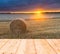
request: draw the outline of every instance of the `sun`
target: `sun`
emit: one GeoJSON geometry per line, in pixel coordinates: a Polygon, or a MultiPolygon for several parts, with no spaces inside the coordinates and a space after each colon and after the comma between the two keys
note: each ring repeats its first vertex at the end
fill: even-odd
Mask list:
{"type": "Polygon", "coordinates": [[[37,11],[34,13],[38,14],[41,14],[41,11],[37,11]]]}
{"type": "Polygon", "coordinates": [[[44,16],[43,11],[37,10],[38,11],[34,11],[34,15],[30,18],[37,20],[44,21],[45,19],[45,14],[44,16]]]}
{"type": "Polygon", "coordinates": [[[41,19],[42,17],[42,12],[40,11],[35,11],[34,18],[35,19],[41,19]]]}

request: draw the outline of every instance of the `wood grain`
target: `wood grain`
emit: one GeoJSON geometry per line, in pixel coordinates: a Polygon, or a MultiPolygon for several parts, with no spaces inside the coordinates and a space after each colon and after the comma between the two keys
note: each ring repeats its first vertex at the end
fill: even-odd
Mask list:
{"type": "Polygon", "coordinates": [[[0,54],[60,54],[60,39],[0,39],[0,54]]]}

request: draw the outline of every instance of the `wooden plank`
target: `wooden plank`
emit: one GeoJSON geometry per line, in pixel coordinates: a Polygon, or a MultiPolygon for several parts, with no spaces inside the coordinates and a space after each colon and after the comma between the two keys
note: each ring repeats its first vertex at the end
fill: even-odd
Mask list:
{"type": "Polygon", "coordinates": [[[3,39],[5,40],[1,39],[0,40],[0,51],[1,49],[8,41],[8,39],[3,39]]]}
{"type": "Polygon", "coordinates": [[[26,47],[25,49],[27,42],[27,40],[25,39],[21,39],[21,43],[19,45],[17,50],[15,54],[25,54],[25,51],[26,47]]]}
{"type": "Polygon", "coordinates": [[[26,51],[25,49],[25,54],[36,54],[34,43],[34,40],[30,39],[28,40],[27,40],[26,51]]]}
{"type": "Polygon", "coordinates": [[[4,52],[6,54],[60,54],[60,39],[0,39],[0,54],[2,54],[4,52]]]}
{"type": "Polygon", "coordinates": [[[17,38],[17,42],[14,47],[15,48],[11,48],[14,49],[12,51],[13,53],[11,54],[16,54],[20,43],[21,43],[21,42],[20,38],[19,41],[17,38]]]}
{"type": "Polygon", "coordinates": [[[6,53],[9,52],[10,53],[12,51],[11,47],[12,46],[13,46],[16,41],[12,40],[10,40],[1,48],[0,52],[2,53],[6,53]],[[11,51],[10,50],[8,49],[11,49],[11,51]]]}
{"type": "Polygon", "coordinates": [[[60,39],[56,40],[58,39],[51,39],[53,40],[49,39],[49,41],[47,38],[47,40],[51,46],[53,50],[54,49],[57,53],[58,54],[60,54],[60,39]]]}
{"type": "Polygon", "coordinates": [[[47,42],[45,39],[39,39],[35,40],[35,42],[37,54],[56,54],[56,53],[47,42]]]}

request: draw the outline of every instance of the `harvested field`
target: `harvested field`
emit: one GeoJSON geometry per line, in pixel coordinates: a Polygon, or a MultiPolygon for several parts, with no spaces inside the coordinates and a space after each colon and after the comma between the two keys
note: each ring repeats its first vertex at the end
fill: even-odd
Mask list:
{"type": "Polygon", "coordinates": [[[10,22],[12,21],[3,21],[5,22],[1,21],[0,24],[0,38],[10,38],[8,39],[13,38],[29,38],[27,39],[34,38],[32,39],[36,38],[40,39],[38,38],[60,38],[60,19],[56,18],[57,19],[47,19],[43,21],[39,20],[26,20],[27,26],[27,32],[19,35],[20,34],[16,35],[12,34],[9,29],[10,25],[10,22]]]}

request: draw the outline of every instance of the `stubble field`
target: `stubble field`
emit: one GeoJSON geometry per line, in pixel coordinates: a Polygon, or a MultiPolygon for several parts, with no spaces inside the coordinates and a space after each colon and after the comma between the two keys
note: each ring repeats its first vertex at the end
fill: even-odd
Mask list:
{"type": "Polygon", "coordinates": [[[44,38],[50,38],[48,39],[52,38],[50,39],[56,38],[60,38],[60,19],[56,18],[57,19],[52,19],[38,20],[26,20],[27,26],[27,32],[22,34],[18,34],[18,35],[11,33],[10,28],[9,30],[10,24],[11,21],[0,21],[0,38],[4,39],[5,38],[13,39],[18,38],[24,39],[25,38],[29,39],[32,38],[32,39],[39,38],[37,39],[44,38]]]}

